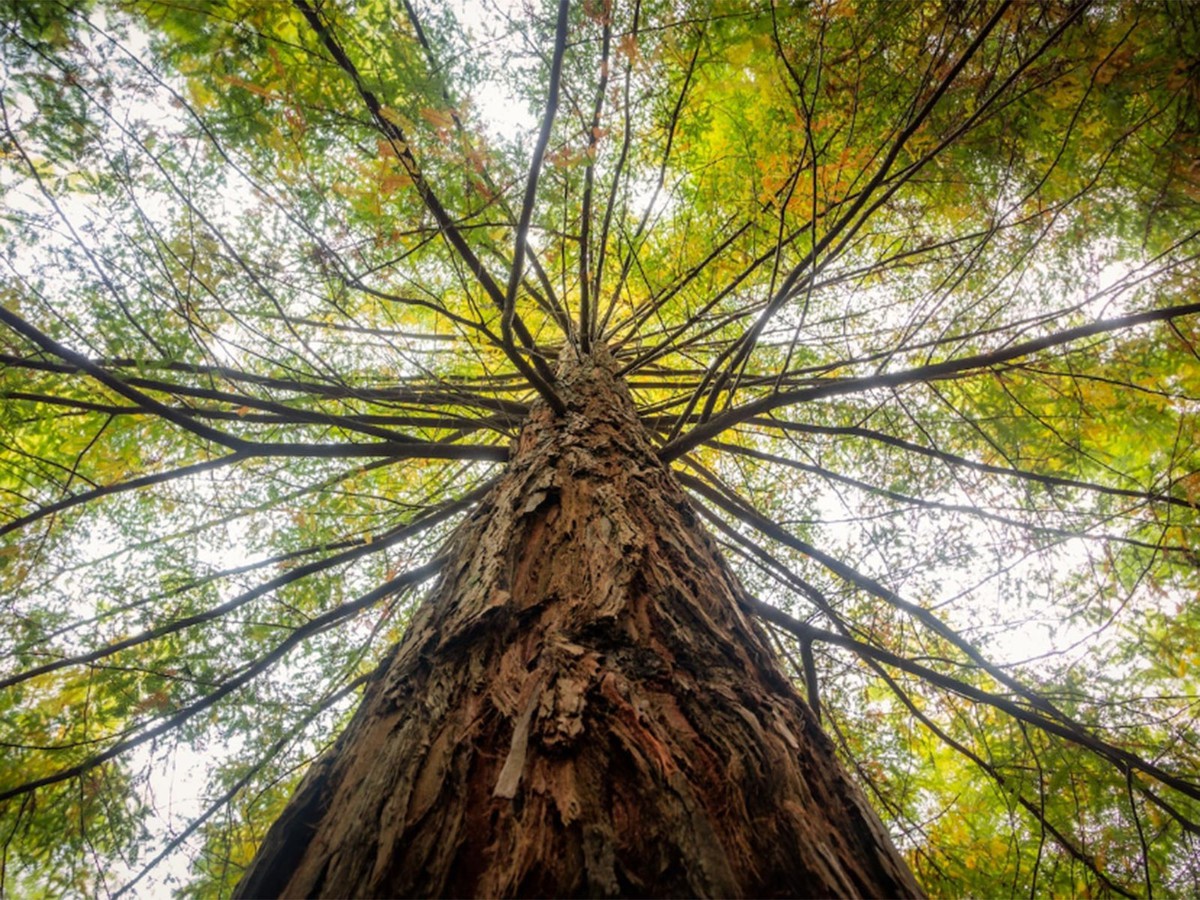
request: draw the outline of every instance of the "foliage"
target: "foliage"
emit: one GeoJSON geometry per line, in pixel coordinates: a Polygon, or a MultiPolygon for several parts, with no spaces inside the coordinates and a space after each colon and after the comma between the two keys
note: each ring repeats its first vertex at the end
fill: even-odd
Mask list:
{"type": "Polygon", "coordinates": [[[402,630],[415,590],[437,573],[437,546],[497,473],[531,402],[558,404],[553,361],[566,346],[611,348],[649,428],[728,552],[794,673],[931,894],[1194,894],[1200,892],[1199,545],[1200,6],[1127,0],[966,0],[962,2],[656,0],[502,3],[109,0],[0,2],[4,67],[0,91],[3,285],[0,296],[0,741],[0,866],[14,894],[120,893],[173,885],[188,896],[226,895],[305,764],[335,733],[364,679],[402,630]]]}

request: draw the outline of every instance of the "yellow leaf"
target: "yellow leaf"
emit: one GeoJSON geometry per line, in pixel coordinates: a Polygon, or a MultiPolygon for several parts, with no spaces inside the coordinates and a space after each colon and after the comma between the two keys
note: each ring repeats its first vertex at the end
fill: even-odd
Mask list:
{"type": "Polygon", "coordinates": [[[403,131],[412,129],[413,122],[398,111],[391,107],[384,105],[379,110],[379,115],[388,122],[403,131]]]}
{"type": "Polygon", "coordinates": [[[243,89],[266,99],[276,99],[279,95],[274,91],[255,84],[237,76],[219,76],[219,80],[243,89]]]}
{"type": "Polygon", "coordinates": [[[425,120],[436,128],[441,129],[450,129],[453,125],[453,118],[450,113],[432,108],[427,107],[420,110],[420,114],[425,120]]]}

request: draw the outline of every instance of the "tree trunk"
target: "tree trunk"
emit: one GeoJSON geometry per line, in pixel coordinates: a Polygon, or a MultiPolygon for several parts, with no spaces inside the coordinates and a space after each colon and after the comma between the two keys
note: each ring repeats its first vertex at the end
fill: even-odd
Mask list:
{"type": "Polygon", "coordinates": [[[516,443],[507,473],[451,540],[449,564],[337,743],[309,772],[237,889],[238,896],[909,896],[921,893],[877,818],[844,772],[812,714],[779,670],[760,632],[738,608],[741,589],[667,468],[657,460],[626,390],[602,350],[597,357],[564,363],[562,393],[570,409],[562,418],[537,408],[516,443]]]}

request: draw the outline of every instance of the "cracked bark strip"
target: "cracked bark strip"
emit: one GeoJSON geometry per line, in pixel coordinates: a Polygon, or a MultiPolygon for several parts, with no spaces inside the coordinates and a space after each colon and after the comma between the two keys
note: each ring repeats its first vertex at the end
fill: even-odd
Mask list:
{"type": "Polygon", "coordinates": [[[347,730],[309,772],[238,887],[238,896],[913,896],[920,891],[876,816],[839,764],[809,709],[779,670],[759,629],[739,609],[740,588],[670,473],[656,457],[624,386],[601,348],[592,357],[562,363],[564,416],[536,407],[516,442],[507,473],[453,537],[444,574],[372,684],[347,730]]]}

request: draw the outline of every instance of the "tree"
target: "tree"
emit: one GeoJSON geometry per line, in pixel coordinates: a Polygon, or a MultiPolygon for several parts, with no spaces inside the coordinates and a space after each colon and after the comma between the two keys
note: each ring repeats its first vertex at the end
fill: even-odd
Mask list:
{"type": "MultiPolygon", "coordinates": [[[[189,896],[251,891],[313,868],[296,843],[396,846],[449,866],[438,889],[553,890],[583,870],[592,891],[787,891],[804,882],[755,873],[818,865],[807,851],[826,839],[845,893],[913,889],[904,862],[927,893],[1189,894],[1200,890],[1197,561],[1200,171],[1200,14],[1192,4],[1121,2],[544,2],[527,4],[48,2],[5,3],[0,121],[5,204],[0,466],[4,660],[0,686],[0,873],[14,893],[123,893],[184,878],[189,896]],[[387,820],[431,830],[362,835],[342,812],[350,799],[405,808],[387,820]],[[409,756],[384,793],[372,764],[388,734],[409,756]],[[452,855],[462,834],[501,848],[478,873],[452,855]],[[885,821],[899,856],[849,780],[852,775],[885,821]]],[[[344,851],[325,871],[382,870],[344,851]]]]}

